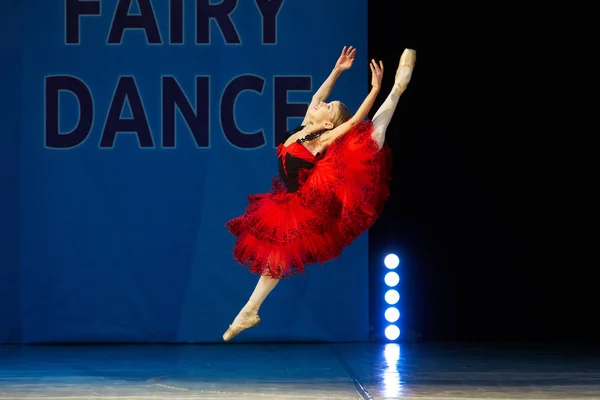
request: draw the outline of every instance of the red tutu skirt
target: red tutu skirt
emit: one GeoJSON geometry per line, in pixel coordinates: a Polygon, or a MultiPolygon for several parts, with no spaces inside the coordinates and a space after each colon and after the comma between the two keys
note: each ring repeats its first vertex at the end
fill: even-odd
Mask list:
{"type": "Polygon", "coordinates": [[[233,252],[234,259],[254,273],[284,279],[304,272],[307,264],[324,263],[341,255],[343,249],[374,224],[381,214],[385,201],[388,197],[391,167],[391,152],[386,144],[380,151],[371,136],[373,128],[371,121],[363,121],[349,132],[334,141],[312,169],[304,171],[301,175],[300,190],[289,193],[279,178],[274,179],[270,193],[249,195],[249,205],[244,214],[224,224],[237,239],[233,252]]]}

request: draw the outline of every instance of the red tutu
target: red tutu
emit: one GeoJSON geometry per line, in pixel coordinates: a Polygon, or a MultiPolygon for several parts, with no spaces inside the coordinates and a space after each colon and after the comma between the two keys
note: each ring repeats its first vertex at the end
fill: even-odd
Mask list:
{"type": "Polygon", "coordinates": [[[237,239],[233,252],[234,259],[254,273],[283,279],[305,272],[305,265],[326,262],[339,256],[344,248],[373,225],[382,212],[384,203],[388,196],[391,167],[391,153],[386,144],[380,151],[371,136],[374,125],[369,121],[363,121],[352,130],[334,141],[312,169],[303,171],[300,181],[300,189],[292,193],[288,192],[280,178],[274,179],[271,191],[266,194],[249,195],[249,204],[244,214],[224,224],[237,239]]]}

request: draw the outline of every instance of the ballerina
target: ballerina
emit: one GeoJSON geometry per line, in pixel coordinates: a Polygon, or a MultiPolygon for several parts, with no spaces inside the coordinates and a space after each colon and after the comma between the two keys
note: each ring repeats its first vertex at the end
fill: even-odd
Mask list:
{"type": "Polygon", "coordinates": [[[250,195],[248,205],[244,214],[227,222],[226,226],[237,239],[233,253],[238,262],[260,277],[252,295],[223,335],[223,340],[229,341],[243,331],[260,323],[258,311],[264,301],[280,280],[304,273],[306,265],[326,262],[340,256],[343,249],[370,227],[380,216],[389,193],[389,185],[391,166],[391,151],[385,143],[385,134],[400,97],[408,87],[416,60],[416,51],[406,48],[400,59],[393,87],[371,121],[365,120],[380,90],[383,76],[383,63],[371,60],[371,89],[358,110],[351,116],[346,106],[338,101],[325,102],[340,74],[352,66],[356,49],[344,47],[333,71],[314,95],[301,125],[288,133],[287,138],[277,149],[279,176],[274,179],[270,193],[250,195]]]}

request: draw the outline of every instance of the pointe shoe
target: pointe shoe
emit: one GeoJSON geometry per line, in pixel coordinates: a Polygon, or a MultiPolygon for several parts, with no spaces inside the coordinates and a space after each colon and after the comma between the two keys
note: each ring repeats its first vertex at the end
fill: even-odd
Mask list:
{"type": "Polygon", "coordinates": [[[222,337],[225,342],[229,341],[240,333],[244,330],[248,329],[257,325],[260,321],[260,317],[256,314],[249,312],[245,310],[242,310],[243,315],[241,321],[236,324],[235,322],[231,325],[229,327],[223,335],[222,337]]]}
{"type": "Polygon", "coordinates": [[[407,87],[410,81],[416,60],[416,50],[406,48],[401,56],[395,78],[395,82],[394,86],[403,92],[407,87]]]}

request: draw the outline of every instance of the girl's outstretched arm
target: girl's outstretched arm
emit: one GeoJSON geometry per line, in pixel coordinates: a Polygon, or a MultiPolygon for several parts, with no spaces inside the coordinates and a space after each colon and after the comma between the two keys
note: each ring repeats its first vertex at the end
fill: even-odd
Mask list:
{"type": "MultiPolygon", "coordinates": [[[[356,49],[351,46],[349,47],[344,46],[342,52],[329,76],[328,77],[314,94],[307,110],[309,110],[321,102],[326,100],[329,96],[337,80],[343,72],[351,68],[356,54],[356,49]]],[[[308,121],[308,113],[306,114],[302,125],[306,125],[308,121]]]]}
{"type": "Polygon", "coordinates": [[[322,136],[322,143],[327,146],[333,142],[338,137],[348,132],[359,123],[365,119],[370,111],[379,92],[381,87],[381,83],[383,76],[383,64],[380,60],[379,64],[373,60],[370,63],[370,67],[372,74],[371,90],[370,91],[361,105],[354,115],[349,120],[334,128],[322,136]]]}

